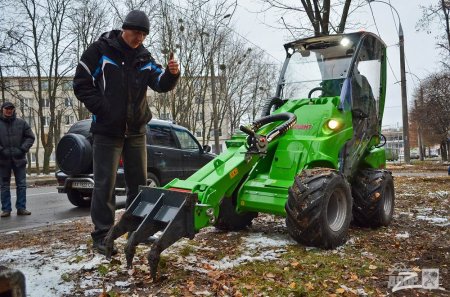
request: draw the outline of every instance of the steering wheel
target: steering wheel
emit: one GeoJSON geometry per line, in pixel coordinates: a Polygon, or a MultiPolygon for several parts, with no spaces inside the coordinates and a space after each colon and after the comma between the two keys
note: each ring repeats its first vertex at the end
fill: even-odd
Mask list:
{"type": "Polygon", "coordinates": [[[380,143],[374,147],[379,148],[380,148],[384,146],[386,144],[387,140],[385,136],[386,135],[380,134],[379,133],[380,139],[380,143]]]}
{"type": "Polygon", "coordinates": [[[323,91],[323,88],[321,87],[316,87],[312,89],[311,89],[308,94],[308,98],[311,98],[311,95],[315,92],[321,90],[319,91],[323,91]]]}

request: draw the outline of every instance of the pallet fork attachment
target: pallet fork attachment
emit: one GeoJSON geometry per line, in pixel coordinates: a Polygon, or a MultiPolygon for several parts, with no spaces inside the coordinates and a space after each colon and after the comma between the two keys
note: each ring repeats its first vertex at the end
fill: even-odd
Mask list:
{"type": "Polygon", "coordinates": [[[132,261],[136,251],[136,246],[140,243],[152,243],[151,249],[147,257],[149,264],[151,273],[153,280],[156,280],[157,271],[160,255],[163,251],[181,238],[185,237],[193,239],[195,235],[194,222],[194,210],[197,199],[197,195],[192,193],[181,192],[156,188],[141,186],[138,194],[131,204],[126,210],[117,224],[112,227],[106,236],[107,258],[111,258],[112,251],[114,240],[128,232],[129,236],[125,249],[125,253],[128,267],[132,268],[132,261]],[[158,232],[162,233],[158,236],[152,236],[158,232]]]}

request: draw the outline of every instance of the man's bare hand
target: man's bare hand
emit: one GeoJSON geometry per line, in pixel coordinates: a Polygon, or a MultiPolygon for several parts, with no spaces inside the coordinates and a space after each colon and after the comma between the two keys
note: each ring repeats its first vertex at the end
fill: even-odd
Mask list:
{"type": "Polygon", "coordinates": [[[178,61],[174,58],[174,54],[172,51],[169,56],[168,67],[171,74],[176,75],[180,72],[179,67],[178,61]]]}

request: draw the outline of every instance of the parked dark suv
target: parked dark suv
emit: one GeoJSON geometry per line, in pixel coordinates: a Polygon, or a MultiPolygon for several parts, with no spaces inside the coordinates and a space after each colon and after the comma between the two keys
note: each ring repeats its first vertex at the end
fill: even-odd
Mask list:
{"type": "MultiPolygon", "coordinates": [[[[147,186],[161,186],[176,178],[186,179],[216,156],[208,152],[212,149],[208,146],[202,147],[192,134],[184,127],[163,120],[151,120],[147,125],[147,157],[148,161],[147,168],[148,173],[147,186]]],[[[94,183],[92,171],[92,150],[91,146],[92,140],[89,131],[92,120],[83,120],[74,124],[69,130],[67,134],[63,136],[57,146],[56,153],[56,160],[60,170],[55,173],[58,183],[58,193],[66,193],[69,200],[73,205],[81,207],[89,207],[91,200],[94,183]]],[[[126,187],[121,161],[118,169],[115,191],[116,195],[125,195],[126,187]]]]}

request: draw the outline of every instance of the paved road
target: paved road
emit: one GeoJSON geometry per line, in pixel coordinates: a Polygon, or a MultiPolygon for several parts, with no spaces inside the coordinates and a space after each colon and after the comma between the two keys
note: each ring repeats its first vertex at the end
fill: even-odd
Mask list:
{"type": "Polygon", "coordinates": [[[448,176],[448,173],[446,172],[440,171],[422,172],[404,172],[392,171],[393,176],[412,176],[417,177],[415,176],[428,177],[447,176],[448,176]]]}
{"type": "MultiPolygon", "coordinates": [[[[6,232],[42,226],[49,225],[58,222],[66,221],[72,218],[89,216],[89,209],[78,208],[72,205],[67,199],[65,194],[58,194],[55,186],[45,186],[41,187],[27,188],[27,208],[33,213],[29,216],[17,216],[14,208],[15,202],[15,188],[12,192],[12,196],[13,211],[10,217],[6,218],[0,218],[0,234],[6,232]]],[[[118,208],[123,208],[125,203],[125,196],[120,196],[116,198],[118,202],[117,204],[118,208]]]]}

